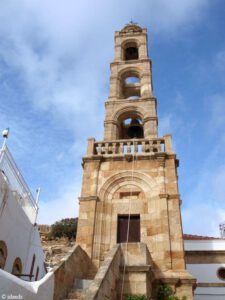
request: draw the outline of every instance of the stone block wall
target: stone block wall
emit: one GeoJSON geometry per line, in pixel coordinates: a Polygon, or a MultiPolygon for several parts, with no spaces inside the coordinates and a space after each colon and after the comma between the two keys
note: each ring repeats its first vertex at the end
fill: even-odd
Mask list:
{"type": "Polygon", "coordinates": [[[89,257],[83,249],[79,246],[75,246],[70,253],[54,271],[53,269],[54,275],[54,300],[60,300],[66,297],[68,293],[71,289],[73,285],[76,278],[88,278],[93,279],[95,272],[95,270],[91,261],[89,257]]]}
{"type": "Polygon", "coordinates": [[[167,155],[161,154],[154,157],[145,156],[133,158],[135,160],[130,162],[123,158],[108,158],[92,160],[85,160],[84,169],[82,194],[80,200],[80,211],[77,237],[77,241],[93,260],[100,261],[104,259],[104,254],[111,249],[111,247],[117,243],[117,229],[118,215],[131,213],[140,215],[141,238],[141,242],[146,243],[154,261],[154,267],[162,270],[175,269],[185,269],[180,208],[180,198],[178,193],[177,184],[176,165],[175,154],[167,155]],[[123,194],[136,193],[136,199],[133,195],[124,198],[123,194]]]}
{"type": "Polygon", "coordinates": [[[117,298],[117,293],[116,284],[119,277],[122,252],[121,248],[119,245],[115,245],[107,255],[104,262],[103,262],[96,275],[94,280],[89,287],[86,294],[85,299],[92,300],[100,300],[107,299],[116,300],[117,298]]]}
{"type": "Polygon", "coordinates": [[[120,294],[122,289],[124,294],[145,295],[149,297],[151,296],[153,276],[152,270],[152,262],[151,257],[146,244],[142,243],[131,243],[127,244],[123,243],[121,245],[123,253],[123,260],[121,261],[120,274],[120,278],[117,288],[120,294]]]}

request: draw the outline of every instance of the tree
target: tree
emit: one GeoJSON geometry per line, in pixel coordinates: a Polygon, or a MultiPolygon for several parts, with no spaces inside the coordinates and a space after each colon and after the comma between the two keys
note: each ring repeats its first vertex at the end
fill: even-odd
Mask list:
{"type": "Polygon", "coordinates": [[[76,239],[77,225],[78,218],[67,218],[56,222],[51,226],[51,231],[49,235],[49,238],[54,238],[67,237],[70,239],[76,239]]]}

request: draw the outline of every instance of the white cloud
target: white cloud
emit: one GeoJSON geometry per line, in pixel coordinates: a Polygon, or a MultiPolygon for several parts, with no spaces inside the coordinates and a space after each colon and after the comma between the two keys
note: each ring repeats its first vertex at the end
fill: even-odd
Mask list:
{"type": "Polygon", "coordinates": [[[48,111],[61,121],[66,126],[73,129],[77,135],[87,134],[87,130],[92,127],[99,132],[99,126],[94,127],[98,119],[103,116],[103,101],[107,97],[109,77],[107,71],[109,62],[113,59],[113,31],[117,30],[133,17],[147,26],[152,23],[151,31],[159,31],[166,32],[174,31],[183,24],[187,24],[201,14],[206,5],[207,1],[182,1],[174,0],[169,2],[164,0],[154,2],[142,1],[141,5],[139,1],[108,1],[106,6],[102,0],[93,2],[87,1],[79,2],[69,1],[65,2],[45,1],[30,1],[24,0],[18,3],[14,1],[0,2],[1,9],[2,25],[0,30],[1,42],[0,53],[8,68],[15,69],[18,73],[28,100],[37,108],[48,111]],[[80,124],[78,131],[76,123],[80,124]],[[87,118],[90,124],[86,123],[87,118]]]}
{"type": "MultiPolygon", "coordinates": [[[[216,94],[209,96],[205,101],[206,106],[209,113],[210,132],[214,132],[218,131],[219,127],[224,126],[225,124],[225,117],[224,119],[225,113],[225,94],[216,94]]],[[[221,131],[221,133],[224,133],[224,131],[221,131]]]]}
{"type": "Polygon", "coordinates": [[[49,201],[45,202],[41,201],[39,204],[40,208],[37,221],[40,224],[52,224],[56,221],[58,221],[64,218],[76,217],[78,216],[79,208],[78,196],[80,195],[80,183],[79,181],[77,182],[73,182],[69,184],[66,186],[64,185],[61,189],[60,193],[56,199],[49,199],[49,201]]]}
{"type": "Polygon", "coordinates": [[[219,224],[225,220],[225,204],[224,200],[225,194],[225,165],[221,164],[217,164],[217,156],[220,156],[219,152],[220,145],[217,145],[217,147],[213,147],[208,155],[205,156],[205,163],[199,166],[197,174],[193,174],[193,178],[188,179],[191,183],[188,191],[183,200],[183,207],[182,212],[184,228],[184,232],[187,233],[216,236],[219,236],[219,224]]]}
{"type": "Polygon", "coordinates": [[[223,166],[219,166],[217,170],[211,175],[212,179],[212,195],[217,202],[223,204],[224,208],[225,207],[224,203],[225,197],[225,165],[221,165],[223,166]]]}
{"type": "MultiPolygon", "coordinates": [[[[36,153],[35,161],[43,172],[48,174],[54,182],[55,190],[52,190],[52,197],[48,202],[40,202],[40,210],[39,223],[51,223],[63,217],[73,216],[78,212],[75,204],[76,196],[80,190],[80,182],[69,184],[63,181],[64,189],[59,191],[58,187],[61,183],[62,177],[58,163],[65,162],[62,174],[71,175],[69,163],[66,158],[68,149],[68,157],[80,165],[80,156],[84,151],[84,140],[89,136],[101,136],[103,128],[103,116],[104,102],[107,96],[109,88],[109,64],[113,59],[113,35],[115,30],[120,30],[131,18],[149,29],[149,39],[153,33],[166,37],[175,34],[199,21],[206,11],[209,1],[203,0],[186,0],[130,1],[126,0],[122,2],[117,0],[106,2],[102,0],[81,2],[70,0],[66,1],[56,1],[24,0],[18,1],[9,0],[0,2],[0,15],[1,19],[0,36],[1,41],[0,50],[1,62],[4,66],[1,71],[2,84],[6,85],[8,89],[15,89],[15,94],[22,94],[26,105],[40,112],[39,117],[42,118],[42,114],[50,114],[52,123],[59,123],[65,132],[58,138],[54,153],[54,145],[49,140],[53,128],[48,128],[48,134],[46,138],[46,128],[33,125],[31,116],[24,120],[19,115],[10,120],[10,126],[15,133],[13,138],[17,140],[16,144],[20,150],[26,152],[26,159],[36,153]],[[60,137],[70,134],[70,144],[67,149],[60,149],[60,137]],[[34,137],[40,136],[40,146],[33,142],[34,137]],[[56,158],[57,164],[53,161],[52,156],[56,158]],[[49,146],[52,151],[46,151],[49,146]]],[[[161,133],[171,132],[171,114],[160,120],[160,129],[161,133]]],[[[7,123],[2,110],[2,120],[7,123]]]]}
{"type": "Polygon", "coordinates": [[[222,208],[215,207],[211,204],[198,204],[196,198],[196,203],[192,202],[190,206],[187,207],[182,210],[182,216],[184,227],[184,232],[190,234],[196,234],[210,236],[219,236],[220,234],[219,228],[219,224],[225,220],[225,209],[220,209],[222,208]]]}
{"type": "Polygon", "coordinates": [[[166,114],[168,115],[164,115],[161,119],[160,117],[159,124],[159,136],[163,136],[165,134],[170,134],[172,131],[172,114],[166,114]]]}

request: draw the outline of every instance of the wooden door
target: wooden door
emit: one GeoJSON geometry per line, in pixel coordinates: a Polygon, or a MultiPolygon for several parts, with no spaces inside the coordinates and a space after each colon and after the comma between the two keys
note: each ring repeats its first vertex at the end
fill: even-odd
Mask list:
{"type": "Polygon", "coordinates": [[[130,217],[129,219],[129,215],[119,215],[118,217],[117,236],[117,243],[134,242],[140,242],[140,216],[138,215],[130,215],[130,217]],[[129,227],[128,242],[127,240],[128,222],[130,223],[129,227]]]}

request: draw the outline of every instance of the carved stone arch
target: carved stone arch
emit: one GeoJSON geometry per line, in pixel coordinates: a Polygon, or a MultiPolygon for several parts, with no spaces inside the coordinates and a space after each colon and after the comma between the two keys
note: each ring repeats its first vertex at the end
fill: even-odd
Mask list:
{"type": "Polygon", "coordinates": [[[100,201],[103,201],[112,195],[112,193],[116,186],[117,186],[125,181],[128,181],[129,183],[133,182],[135,184],[139,183],[144,192],[147,193],[154,189],[157,184],[156,180],[152,177],[143,173],[135,171],[134,172],[130,171],[125,171],[118,174],[116,174],[110,177],[100,188],[98,194],[100,201]]]}
{"type": "Polygon", "coordinates": [[[113,120],[116,122],[117,122],[123,118],[127,116],[127,117],[131,117],[132,115],[136,115],[143,120],[144,120],[147,115],[147,113],[143,108],[135,106],[130,105],[125,107],[124,107],[118,110],[113,114],[112,119],[113,120]]]}
{"type": "Polygon", "coordinates": [[[118,214],[113,210],[114,204],[113,196],[117,189],[126,185],[134,185],[143,192],[144,196],[144,202],[138,202],[141,203],[147,203],[151,196],[152,191],[157,185],[156,180],[152,177],[146,174],[136,171],[124,171],[111,176],[107,179],[99,189],[98,194],[99,201],[97,205],[97,210],[95,222],[95,233],[93,256],[95,258],[104,257],[104,253],[109,250],[112,245],[116,243],[116,235],[115,228],[117,221],[118,214]]]}
{"type": "Polygon", "coordinates": [[[121,80],[125,78],[127,76],[125,75],[135,76],[139,77],[141,79],[143,75],[143,72],[141,68],[137,67],[125,67],[127,68],[123,68],[118,74],[118,78],[121,80]]]}
{"type": "Polygon", "coordinates": [[[131,177],[131,180],[124,178],[124,181],[122,181],[118,184],[114,184],[116,185],[111,189],[109,196],[108,194],[108,198],[110,201],[118,190],[125,187],[129,185],[130,186],[134,187],[139,190],[140,190],[145,194],[147,194],[148,191],[144,189],[143,190],[142,182],[136,182],[138,181],[137,178],[134,182],[131,177]]]}
{"type": "Polygon", "coordinates": [[[128,38],[121,43],[121,47],[124,48],[125,45],[126,47],[126,44],[131,43],[136,43],[136,44],[139,48],[140,44],[140,41],[138,39],[134,38],[128,38]]]}
{"type": "Polygon", "coordinates": [[[132,138],[132,136],[129,136],[128,132],[128,128],[132,122],[138,122],[142,131],[140,138],[144,138],[144,125],[147,113],[141,106],[129,105],[124,107],[117,110],[112,117],[112,119],[115,123],[116,129],[116,139],[123,139],[132,138]],[[133,120],[137,120],[138,121],[133,121],[133,120]]]}

